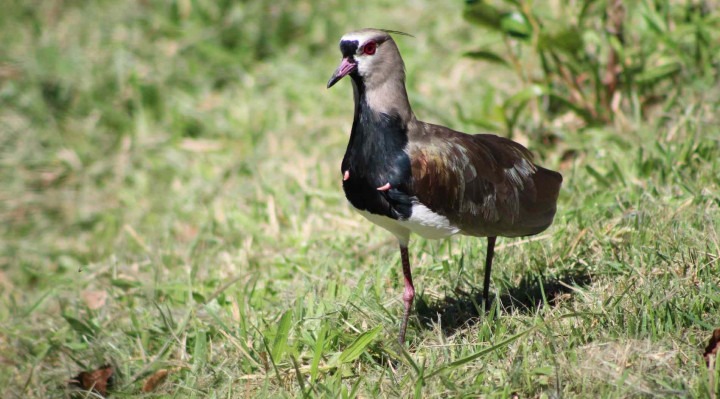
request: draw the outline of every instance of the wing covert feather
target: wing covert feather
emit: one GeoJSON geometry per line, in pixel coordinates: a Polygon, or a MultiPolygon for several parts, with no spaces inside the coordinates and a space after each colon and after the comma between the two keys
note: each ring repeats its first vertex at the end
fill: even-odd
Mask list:
{"type": "MultiPolygon", "coordinates": [[[[408,150],[411,161],[413,191],[420,202],[432,210],[447,217],[466,234],[482,236],[518,236],[535,234],[540,226],[549,225],[554,215],[554,200],[551,211],[547,206],[538,206],[535,182],[538,169],[533,163],[531,153],[521,145],[505,138],[489,134],[469,135],[434,125],[426,125],[422,134],[412,140],[408,150]],[[533,214],[542,215],[541,219],[533,214]]],[[[560,177],[556,189],[544,190],[556,199],[559,188],[560,177]]],[[[542,168],[542,173],[550,172],[542,168]]]]}

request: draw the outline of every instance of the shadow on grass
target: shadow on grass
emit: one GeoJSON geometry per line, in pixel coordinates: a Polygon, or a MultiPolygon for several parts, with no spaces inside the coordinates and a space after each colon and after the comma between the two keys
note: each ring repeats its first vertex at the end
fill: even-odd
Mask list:
{"type": "MultiPolygon", "coordinates": [[[[592,280],[590,274],[585,271],[569,273],[560,277],[542,281],[525,277],[517,287],[510,288],[507,292],[501,294],[499,298],[501,306],[504,312],[509,313],[519,312],[524,313],[530,313],[541,307],[546,303],[551,305],[561,299],[573,295],[573,288],[588,286],[592,280]]],[[[432,328],[436,323],[442,322],[442,331],[447,335],[451,335],[460,329],[464,329],[480,321],[479,315],[483,307],[482,292],[473,293],[461,292],[456,291],[453,296],[448,296],[439,302],[431,304],[426,303],[420,296],[417,297],[416,308],[417,315],[421,324],[425,328],[432,328]]],[[[490,310],[496,297],[491,295],[489,305],[484,308],[490,310]]]]}

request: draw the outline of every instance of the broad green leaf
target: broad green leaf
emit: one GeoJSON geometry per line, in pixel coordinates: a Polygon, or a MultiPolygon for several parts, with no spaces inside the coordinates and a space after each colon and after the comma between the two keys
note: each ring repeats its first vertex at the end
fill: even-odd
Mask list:
{"type": "Polygon", "coordinates": [[[583,48],[584,45],[582,33],[575,27],[569,27],[553,32],[541,32],[538,45],[540,49],[556,50],[567,54],[574,55],[583,48]]]}
{"type": "Polygon", "coordinates": [[[501,30],[501,20],[504,13],[483,1],[479,1],[468,5],[464,12],[464,18],[470,22],[473,23],[497,30],[501,30]]]}
{"type": "Polygon", "coordinates": [[[509,65],[507,61],[498,54],[488,50],[479,50],[467,52],[463,55],[475,59],[489,62],[505,66],[509,65]]]}
{"type": "Polygon", "coordinates": [[[206,301],[205,297],[200,293],[195,291],[192,292],[192,297],[195,302],[200,303],[205,303],[206,301]]]}
{"type": "Polygon", "coordinates": [[[279,362],[280,357],[284,354],[286,350],[289,333],[290,328],[292,324],[292,312],[288,309],[281,317],[275,337],[273,342],[272,349],[272,356],[275,362],[279,362]]]}
{"type": "Polygon", "coordinates": [[[351,362],[358,358],[369,344],[374,340],[381,330],[381,325],[374,328],[359,335],[340,355],[338,359],[340,364],[351,362]]]}
{"type": "Polygon", "coordinates": [[[504,15],[501,19],[500,25],[503,32],[517,38],[528,38],[532,32],[532,27],[523,14],[517,11],[513,11],[504,15]]]}

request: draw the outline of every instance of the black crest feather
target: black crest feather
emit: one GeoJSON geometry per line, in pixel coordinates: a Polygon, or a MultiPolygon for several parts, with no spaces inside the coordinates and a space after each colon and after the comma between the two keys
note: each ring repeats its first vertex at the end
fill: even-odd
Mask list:
{"type": "Polygon", "coordinates": [[[412,37],[415,38],[415,36],[411,35],[411,34],[400,31],[395,30],[383,29],[377,29],[379,30],[389,34],[394,34],[412,37]]]}

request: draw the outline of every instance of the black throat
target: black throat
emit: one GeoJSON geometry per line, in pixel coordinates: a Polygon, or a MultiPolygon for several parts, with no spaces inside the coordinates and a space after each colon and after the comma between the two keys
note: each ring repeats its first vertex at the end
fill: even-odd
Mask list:
{"type": "Polygon", "coordinates": [[[354,119],[350,139],[342,164],[342,173],[349,172],[349,178],[343,181],[343,187],[347,198],[354,207],[375,214],[387,216],[394,219],[408,219],[411,213],[412,197],[410,159],[405,151],[408,142],[407,123],[399,115],[377,112],[371,108],[367,101],[366,90],[362,77],[355,71],[351,75],[355,88],[355,104],[354,119]],[[377,190],[388,183],[392,187],[388,190],[377,190]]]}

